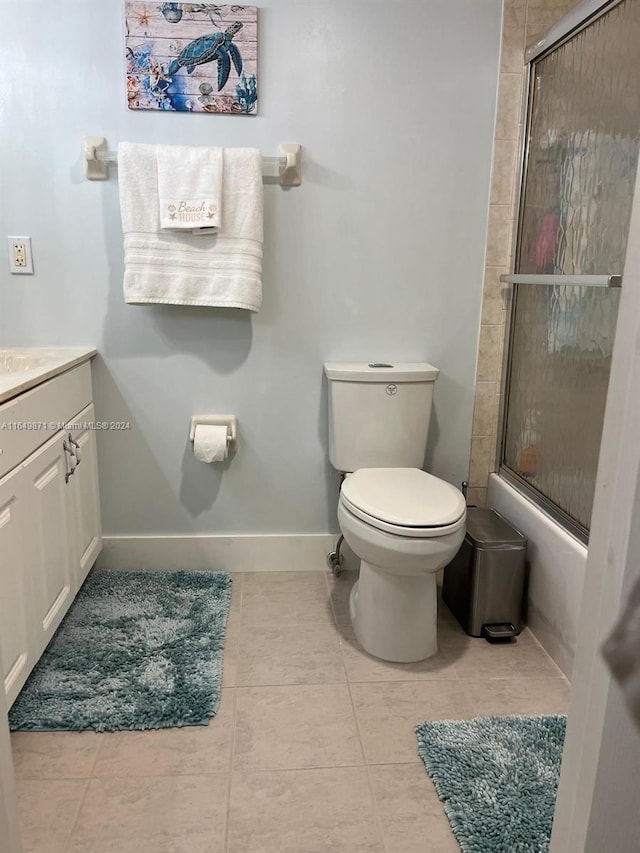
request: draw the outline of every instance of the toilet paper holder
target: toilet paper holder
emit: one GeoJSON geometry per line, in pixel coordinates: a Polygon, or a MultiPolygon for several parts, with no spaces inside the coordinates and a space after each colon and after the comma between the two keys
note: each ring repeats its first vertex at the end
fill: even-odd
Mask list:
{"type": "Polygon", "coordinates": [[[190,429],[189,438],[193,443],[195,436],[195,430],[198,425],[218,425],[227,427],[227,448],[229,452],[237,450],[237,418],[232,415],[205,415],[192,415],[190,423],[190,429]]]}

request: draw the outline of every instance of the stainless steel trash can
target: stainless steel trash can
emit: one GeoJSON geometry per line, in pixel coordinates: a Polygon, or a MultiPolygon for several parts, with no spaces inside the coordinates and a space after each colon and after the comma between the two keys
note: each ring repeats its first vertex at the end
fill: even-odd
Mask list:
{"type": "Polygon", "coordinates": [[[526,538],[516,530],[494,509],[472,507],[467,510],[465,539],[455,559],[444,568],[443,599],[468,635],[477,637],[484,636],[490,639],[505,639],[519,634],[522,629],[522,616],[526,563],[526,538]]]}

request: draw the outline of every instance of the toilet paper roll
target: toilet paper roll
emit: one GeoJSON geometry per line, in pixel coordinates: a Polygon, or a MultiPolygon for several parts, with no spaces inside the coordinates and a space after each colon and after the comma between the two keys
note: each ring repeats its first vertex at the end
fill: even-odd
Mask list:
{"type": "Polygon", "coordinates": [[[227,440],[227,427],[224,425],[215,425],[197,424],[195,429],[194,442],[194,455],[200,461],[208,463],[222,461],[226,459],[228,455],[227,440]]]}

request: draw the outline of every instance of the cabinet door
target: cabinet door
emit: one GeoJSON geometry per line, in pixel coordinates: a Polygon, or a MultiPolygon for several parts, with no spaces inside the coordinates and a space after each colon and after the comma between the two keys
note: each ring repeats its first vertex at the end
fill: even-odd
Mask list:
{"type": "Polygon", "coordinates": [[[92,404],[74,418],[75,428],[70,430],[71,437],[78,447],[73,446],[79,460],[69,481],[71,536],[72,562],[76,589],[81,586],[95,561],[102,547],[100,510],[97,469],[96,430],[90,428],[95,422],[95,412],[92,404]]]}
{"type": "Polygon", "coordinates": [[[0,481],[0,638],[2,649],[2,674],[8,707],[14,701],[35,662],[35,658],[30,628],[32,619],[30,612],[31,588],[30,582],[31,556],[29,552],[30,537],[29,532],[29,517],[25,495],[25,478],[22,466],[0,481]]]}
{"type": "Polygon", "coordinates": [[[69,469],[68,455],[63,447],[68,438],[66,432],[59,432],[22,464],[26,475],[26,501],[29,508],[29,527],[31,535],[34,626],[34,636],[38,655],[44,650],[73,599],[74,592],[72,575],[68,517],[69,509],[68,484],[64,481],[69,469]]]}

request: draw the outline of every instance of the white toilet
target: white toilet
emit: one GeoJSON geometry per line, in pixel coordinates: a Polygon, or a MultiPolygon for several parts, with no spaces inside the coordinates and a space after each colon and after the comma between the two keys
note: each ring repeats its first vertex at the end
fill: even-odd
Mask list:
{"type": "Polygon", "coordinates": [[[466,503],[462,493],[450,484],[421,470],[425,453],[434,385],[440,371],[427,363],[326,363],[324,367],[329,386],[329,454],[333,467],[347,474],[341,489],[337,518],[347,544],[361,560],[360,576],[351,593],[350,616],[358,640],[369,653],[385,660],[403,662],[419,661],[437,653],[437,608],[436,572],[452,560],[465,536],[466,503]]]}

